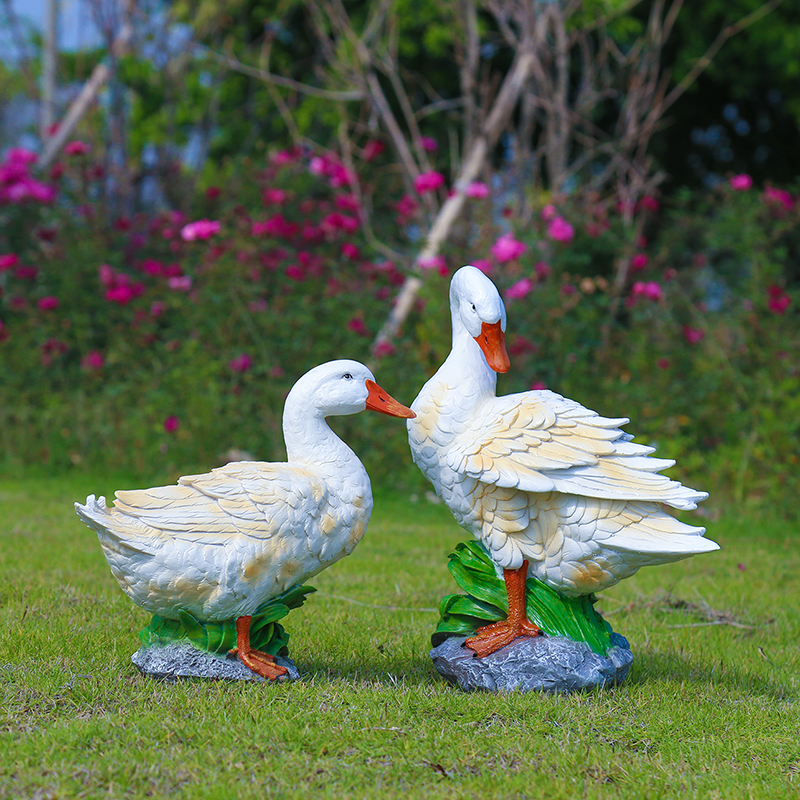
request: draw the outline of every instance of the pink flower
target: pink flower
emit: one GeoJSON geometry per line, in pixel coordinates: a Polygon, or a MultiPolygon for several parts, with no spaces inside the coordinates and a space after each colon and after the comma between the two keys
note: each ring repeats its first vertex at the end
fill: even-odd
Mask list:
{"type": "Polygon", "coordinates": [[[290,279],[299,282],[305,279],[305,272],[301,266],[297,264],[291,264],[286,267],[285,271],[285,275],[290,279]]]}
{"type": "Polygon", "coordinates": [[[81,361],[81,367],[85,370],[92,370],[96,371],[102,369],[105,363],[103,354],[96,350],[91,350],[85,355],[81,361]]]}
{"type": "Polygon", "coordinates": [[[498,263],[504,263],[519,258],[524,253],[527,248],[525,244],[515,239],[511,233],[506,233],[499,238],[491,248],[491,254],[498,263]]]}
{"type": "Polygon", "coordinates": [[[551,204],[547,204],[549,205],[544,206],[541,212],[541,218],[545,221],[550,221],[557,216],[557,212],[555,206],[551,204]]]}
{"type": "Polygon", "coordinates": [[[285,203],[288,198],[288,195],[286,191],[278,188],[267,188],[262,193],[262,202],[266,205],[274,204],[275,205],[281,205],[285,203]]]}
{"type": "Polygon", "coordinates": [[[535,381],[530,385],[530,390],[535,391],[539,391],[544,390],[547,388],[545,383],[541,381],[535,381]]]}
{"type": "Polygon", "coordinates": [[[191,276],[176,276],[168,278],[168,286],[175,291],[187,292],[191,290],[193,282],[191,276]]]}
{"type": "Polygon", "coordinates": [[[217,221],[212,221],[207,219],[204,219],[189,223],[181,229],[181,237],[186,241],[205,240],[218,233],[220,229],[220,223],[217,221]]]}
{"type": "Polygon", "coordinates": [[[221,195],[222,191],[220,187],[215,186],[211,186],[206,189],[205,195],[207,199],[212,200],[216,199],[221,195]]]}
{"type": "Polygon", "coordinates": [[[360,251],[358,247],[350,243],[344,243],[341,247],[341,252],[343,256],[350,260],[358,260],[360,257],[360,251]]]}
{"type": "Polygon", "coordinates": [[[768,309],[774,313],[779,315],[783,315],[791,304],[791,298],[785,292],[781,286],[773,285],[768,288],[768,309]]]}
{"type": "Polygon", "coordinates": [[[523,278],[512,285],[506,292],[506,299],[511,300],[522,299],[533,289],[534,283],[528,278],[523,278]]]}
{"type": "Polygon", "coordinates": [[[54,296],[47,296],[40,298],[37,304],[38,308],[43,311],[50,311],[55,309],[59,307],[60,303],[59,299],[54,296]]]}
{"type": "Polygon", "coordinates": [[[178,417],[174,415],[169,415],[164,421],[163,426],[165,431],[169,433],[174,433],[177,429],[179,425],[178,417]]]}
{"type": "Polygon", "coordinates": [[[550,220],[548,227],[548,235],[557,242],[568,243],[574,238],[574,229],[572,225],[560,216],[556,216],[550,220]]]}
{"type": "Polygon", "coordinates": [[[466,196],[471,198],[480,199],[487,198],[490,194],[490,190],[487,184],[475,181],[469,184],[465,191],[466,196]]]}
{"type": "Polygon", "coordinates": [[[230,370],[234,372],[244,373],[252,367],[253,363],[253,359],[247,354],[241,354],[230,361],[228,365],[230,370]]]}
{"type": "Polygon", "coordinates": [[[544,262],[537,262],[534,268],[537,276],[539,280],[543,280],[547,278],[552,272],[552,268],[548,264],[544,262]]]}
{"type": "Polygon", "coordinates": [[[0,255],[0,272],[6,271],[14,268],[19,262],[19,257],[15,254],[12,253],[0,255]]]}
{"type": "Polygon", "coordinates": [[[445,258],[441,255],[437,255],[429,258],[421,259],[416,264],[423,270],[427,271],[436,270],[442,275],[447,275],[447,266],[445,258]]]}
{"type": "Polygon", "coordinates": [[[380,340],[373,351],[376,358],[380,358],[392,355],[397,351],[395,347],[391,342],[384,340],[380,340]]]}
{"type": "Polygon", "coordinates": [[[363,158],[368,162],[372,161],[384,152],[385,148],[385,144],[381,141],[377,140],[369,140],[365,145],[363,151],[363,158]]]}
{"type": "Polygon", "coordinates": [[[744,191],[751,188],[753,184],[752,178],[746,174],[740,174],[731,177],[729,182],[730,188],[736,191],[744,191]]]}
{"type": "Polygon", "coordinates": [[[511,356],[521,356],[527,354],[536,352],[538,349],[537,345],[530,339],[521,335],[517,334],[512,341],[508,343],[508,351],[511,356]]]}
{"type": "Polygon", "coordinates": [[[28,165],[35,163],[38,159],[38,155],[35,153],[25,148],[10,148],[7,152],[5,157],[6,161],[13,164],[28,165]]]}
{"type": "Polygon", "coordinates": [[[705,334],[705,330],[694,328],[688,325],[684,325],[682,328],[682,332],[684,337],[689,344],[696,344],[704,338],[705,334]]]}
{"type": "Polygon", "coordinates": [[[343,194],[337,194],[335,198],[335,203],[336,207],[342,210],[358,212],[361,208],[361,204],[356,194],[352,193],[345,193],[343,194]]]}
{"type": "Polygon", "coordinates": [[[347,324],[348,329],[362,336],[369,336],[369,332],[362,318],[358,317],[352,317],[347,324]]]}
{"type": "Polygon", "coordinates": [[[88,144],[78,140],[75,140],[68,143],[64,146],[64,152],[68,155],[84,155],[90,153],[90,147],[88,144]]]}
{"type": "Polygon", "coordinates": [[[654,197],[650,195],[645,195],[640,199],[639,204],[640,208],[653,213],[657,212],[660,207],[659,201],[654,197]]]}
{"type": "Polygon", "coordinates": [[[487,275],[492,275],[494,264],[488,259],[477,259],[472,262],[472,266],[478,269],[487,275]]]}
{"type": "Polygon", "coordinates": [[[415,178],[414,183],[415,190],[421,195],[435,191],[445,183],[445,179],[443,174],[435,171],[431,171],[422,173],[415,178]]]}
{"type": "Polygon", "coordinates": [[[771,187],[767,187],[764,191],[763,196],[764,202],[783,211],[791,211],[794,206],[794,201],[790,193],[784,190],[771,187]]]}
{"type": "Polygon", "coordinates": [[[656,364],[659,369],[666,370],[670,365],[669,359],[661,357],[657,360],[656,364]]]}
{"type": "Polygon", "coordinates": [[[410,217],[417,209],[420,206],[413,196],[405,193],[397,203],[395,207],[401,218],[410,217]]]}
{"type": "Polygon", "coordinates": [[[632,289],[632,297],[644,297],[655,302],[660,300],[663,296],[663,291],[660,285],[654,281],[650,281],[648,282],[634,282],[632,289]]]}
{"type": "Polygon", "coordinates": [[[420,143],[423,149],[429,152],[435,152],[438,148],[438,144],[434,138],[430,137],[424,136],[420,138],[420,143]]]}
{"type": "Polygon", "coordinates": [[[271,155],[270,160],[274,165],[281,166],[292,163],[297,160],[298,154],[296,150],[292,149],[293,150],[281,150],[271,155]]]}
{"type": "Polygon", "coordinates": [[[630,265],[631,272],[638,272],[644,270],[649,262],[648,255],[641,253],[637,253],[631,258],[630,265]]]}
{"type": "Polygon", "coordinates": [[[357,218],[336,212],[326,216],[323,220],[320,227],[327,233],[331,233],[340,231],[349,233],[353,233],[359,229],[359,222],[357,218]]]}

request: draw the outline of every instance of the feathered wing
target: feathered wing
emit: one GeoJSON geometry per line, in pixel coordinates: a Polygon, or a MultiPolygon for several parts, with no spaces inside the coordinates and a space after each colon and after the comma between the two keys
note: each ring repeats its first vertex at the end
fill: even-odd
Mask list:
{"type": "Polygon", "coordinates": [[[126,548],[144,554],[152,554],[170,540],[207,545],[224,545],[237,535],[258,539],[268,539],[277,534],[303,530],[320,517],[329,498],[325,483],[305,469],[289,465],[257,462],[235,462],[202,475],[181,477],[177,485],[116,492],[115,506],[107,509],[104,499],[87,498],[86,506],[75,503],[78,515],[103,538],[110,537],[126,548]]]}
{"type": "Polygon", "coordinates": [[[491,398],[481,406],[471,425],[459,435],[447,455],[447,465],[458,473],[488,484],[538,493],[551,491],[597,498],[661,502],[683,510],[693,509],[708,494],[690,489],[658,473],[673,465],[673,461],[651,457],[652,448],[632,443],[630,436],[619,428],[629,420],[605,418],[573,401],[549,391],[537,391],[491,398]]]}

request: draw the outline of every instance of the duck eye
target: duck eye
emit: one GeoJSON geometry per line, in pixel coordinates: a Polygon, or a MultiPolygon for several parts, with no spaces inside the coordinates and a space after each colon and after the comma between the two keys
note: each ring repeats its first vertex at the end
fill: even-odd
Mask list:
{"type": "Polygon", "coordinates": [[[353,378],[352,374],[348,373],[346,373],[341,377],[346,380],[352,380],[353,378]]]}
{"type": "Polygon", "coordinates": [[[475,312],[477,311],[475,304],[471,304],[471,307],[474,313],[475,312]]]}

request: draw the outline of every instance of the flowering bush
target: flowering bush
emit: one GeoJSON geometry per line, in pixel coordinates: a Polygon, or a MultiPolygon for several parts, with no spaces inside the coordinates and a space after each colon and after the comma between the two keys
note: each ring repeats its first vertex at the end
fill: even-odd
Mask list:
{"type": "MultiPolygon", "coordinates": [[[[47,175],[36,173],[34,154],[10,150],[0,165],[0,364],[4,392],[0,420],[0,445],[7,466],[22,462],[115,464],[150,472],[212,466],[232,447],[269,460],[283,457],[280,418],[285,392],[303,371],[329,358],[348,357],[370,362],[370,347],[417,252],[413,234],[426,224],[424,204],[400,187],[380,184],[382,149],[365,146],[357,175],[334,156],[282,151],[261,163],[226,163],[182,209],[117,217],[95,199],[103,174],[87,147],[72,147],[47,175]],[[404,257],[389,260],[376,245],[377,236],[404,257]],[[372,210],[368,226],[364,213],[364,197],[372,210]]],[[[496,281],[509,307],[508,345],[513,369],[498,380],[500,393],[549,387],[610,416],[631,416],[630,430],[679,463],[677,476],[728,500],[771,499],[797,487],[800,339],[796,323],[800,254],[800,206],[794,192],[774,187],[756,188],[738,175],[704,200],[680,196],[666,209],[653,197],[643,198],[636,209],[623,209],[596,196],[556,197],[520,220],[480,185],[468,192],[466,221],[441,254],[420,265],[426,285],[401,336],[377,353],[376,377],[406,404],[450,351],[448,283],[454,269],[471,262],[496,281]]],[[[408,455],[404,429],[371,414],[338,421],[376,479],[424,485],[408,455]]],[[[447,182],[429,174],[417,192],[435,192],[447,182]]]]}

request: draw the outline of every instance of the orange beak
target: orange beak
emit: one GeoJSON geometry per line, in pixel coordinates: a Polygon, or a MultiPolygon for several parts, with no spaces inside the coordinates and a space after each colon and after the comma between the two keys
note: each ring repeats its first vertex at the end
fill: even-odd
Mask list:
{"type": "Polygon", "coordinates": [[[366,408],[392,416],[403,418],[415,418],[416,414],[409,408],[400,403],[392,397],[373,381],[367,379],[366,384],[369,393],[366,403],[366,408]]]}
{"type": "Polygon", "coordinates": [[[481,334],[475,339],[485,356],[488,364],[495,372],[504,373],[510,369],[510,361],[505,344],[505,338],[500,321],[494,324],[482,323],[481,334]]]}

